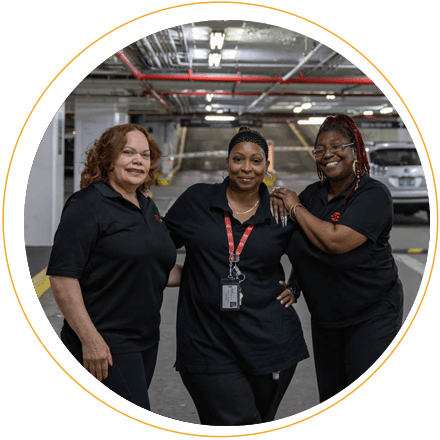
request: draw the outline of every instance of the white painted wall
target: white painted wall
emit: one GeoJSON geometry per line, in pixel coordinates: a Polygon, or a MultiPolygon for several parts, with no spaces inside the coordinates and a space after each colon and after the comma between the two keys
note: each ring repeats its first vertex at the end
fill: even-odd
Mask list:
{"type": "Polygon", "coordinates": [[[74,178],[74,192],[80,189],[80,176],[85,160],[85,153],[101,135],[106,129],[116,125],[128,123],[129,119],[127,108],[127,100],[123,98],[117,98],[113,99],[77,99],[75,102],[75,125],[74,166],[73,174],[74,178]]]}
{"type": "Polygon", "coordinates": [[[63,104],[46,130],[35,157],[29,179],[26,195],[24,220],[25,246],[51,246],[53,242],[53,237],[58,225],[64,201],[64,127],[65,109],[63,104]]]}

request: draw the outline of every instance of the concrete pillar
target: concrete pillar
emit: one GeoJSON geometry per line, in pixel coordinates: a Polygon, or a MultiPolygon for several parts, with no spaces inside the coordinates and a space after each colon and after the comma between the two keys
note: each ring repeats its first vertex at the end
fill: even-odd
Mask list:
{"type": "Polygon", "coordinates": [[[26,195],[24,223],[25,242],[26,246],[51,246],[56,229],[58,225],[64,201],[64,128],[65,108],[63,104],[56,114],[45,133],[36,154],[30,174],[26,195]]]}
{"type": "Polygon", "coordinates": [[[125,98],[102,99],[75,99],[75,127],[74,166],[73,172],[74,180],[74,191],[79,190],[80,180],[80,176],[85,160],[85,153],[101,135],[106,129],[116,125],[129,123],[128,108],[128,102],[125,98]]]}

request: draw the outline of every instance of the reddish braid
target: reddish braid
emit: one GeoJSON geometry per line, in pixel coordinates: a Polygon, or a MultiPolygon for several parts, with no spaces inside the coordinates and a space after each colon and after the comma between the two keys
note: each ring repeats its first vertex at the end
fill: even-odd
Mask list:
{"type": "Polygon", "coordinates": [[[343,132],[355,145],[354,147],[356,151],[356,163],[355,167],[356,173],[356,178],[350,190],[345,198],[345,200],[357,189],[360,179],[364,172],[369,173],[370,168],[361,132],[358,129],[355,122],[351,117],[341,114],[333,116],[328,116],[319,128],[315,143],[315,148],[319,137],[323,133],[328,131],[337,130],[343,132]]]}

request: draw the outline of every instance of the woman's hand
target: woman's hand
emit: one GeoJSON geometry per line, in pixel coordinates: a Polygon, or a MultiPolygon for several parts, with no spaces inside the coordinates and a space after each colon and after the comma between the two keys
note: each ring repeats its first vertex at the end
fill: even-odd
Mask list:
{"type": "Polygon", "coordinates": [[[277,298],[286,308],[290,307],[295,301],[295,298],[293,294],[288,289],[287,291],[287,286],[285,282],[280,280],[279,284],[283,286],[284,290],[277,298]]]}
{"type": "Polygon", "coordinates": [[[108,376],[108,367],[113,365],[112,357],[108,346],[100,334],[96,333],[95,338],[82,342],[83,360],[83,365],[92,375],[100,381],[105,380],[108,376]]]}
{"type": "Polygon", "coordinates": [[[49,276],[53,295],[56,302],[60,310],[73,330],[77,335],[82,343],[83,357],[83,366],[95,377],[101,381],[107,378],[108,374],[108,365],[112,365],[112,357],[108,346],[94,325],[87,311],[84,303],[80,286],[78,279],[59,276],[49,276]]]}
{"type": "Polygon", "coordinates": [[[280,201],[283,207],[285,215],[290,215],[290,208],[295,205],[300,203],[298,196],[294,191],[287,189],[282,188],[278,188],[273,190],[270,194],[270,198],[271,208],[274,212],[279,212],[280,201]]]}

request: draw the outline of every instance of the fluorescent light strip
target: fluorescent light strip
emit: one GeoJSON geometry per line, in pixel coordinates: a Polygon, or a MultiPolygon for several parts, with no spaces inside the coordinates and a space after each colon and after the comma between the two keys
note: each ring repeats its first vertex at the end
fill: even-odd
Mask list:
{"type": "Polygon", "coordinates": [[[209,116],[205,116],[205,120],[210,121],[234,121],[236,117],[232,116],[223,116],[207,115],[209,116]]]}

